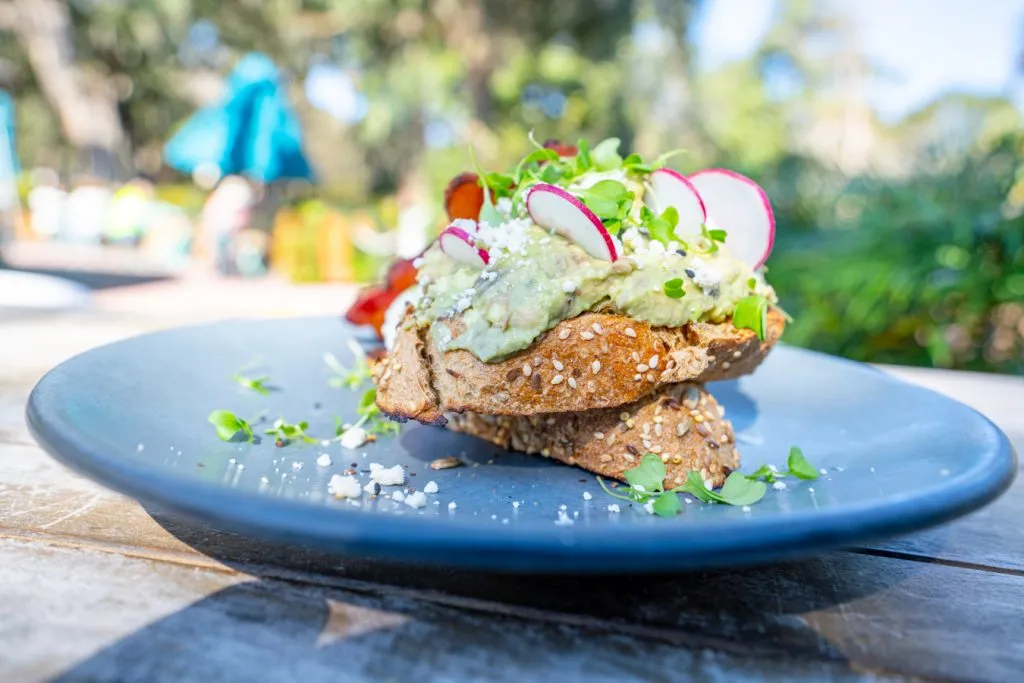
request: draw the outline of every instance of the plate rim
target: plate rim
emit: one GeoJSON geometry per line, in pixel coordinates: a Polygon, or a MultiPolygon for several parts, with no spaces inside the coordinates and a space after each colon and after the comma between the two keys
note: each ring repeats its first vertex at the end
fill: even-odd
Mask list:
{"type": "MultiPolygon", "coordinates": [[[[785,353],[816,355],[855,372],[870,372],[877,379],[927,393],[956,406],[983,427],[992,444],[985,456],[945,482],[892,498],[881,506],[875,501],[822,510],[795,512],[787,515],[718,520],[708,524],[631,526],[628,534],[608,534],[605,528],[549,525],[536,522],[504,526],[468,517],[440,518],[415,515],[371,515],[361,510],[327,507],[267,497],[146,467],[73,441],[74,429],[60,419],[60,385],[69,366],[76,366],[98,350],[172,332],[192,332],[239,322],[219,321],[145,333],[94,348],[69,358],[46,373],[32,389],[25,411],[30,434],[55,460],[132,499],[248,535],[273,541],[297,540],[329,551],[423,561],[477,568],[534,571],[641,572],[733,566],[809,555],[934,526],[980,508],[1008,490],[1017,473],[1017,455],[1007,436],[988,417],[952,398],[902,380],[869,365],[784,344],[785,353]],[[627,552],[630,567],[621,563],[627,552]]],[[[286,319],[257,319],[252,322],[274,322],[286,319]]],[[[320,317],[287,320],[324,320],[320,317]]]]}

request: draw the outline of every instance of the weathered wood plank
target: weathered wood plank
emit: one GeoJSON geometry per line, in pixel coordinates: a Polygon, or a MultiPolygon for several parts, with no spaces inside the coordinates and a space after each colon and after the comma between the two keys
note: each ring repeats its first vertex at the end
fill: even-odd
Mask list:
{"type": "Polygon", "coordinates": [[[686,646],[686,639],[671,631],[624,635],[612,625],[551,615],[529,618],[427,602],[410,595],[312,586],[272,580],[249,580],[245,577],[87,551],[0,540],[0,554],[9,560],[0,565],[0,638],[0,680],[33,681],[155,683],[186,680],[207,681],[300,680],[304,682],[386,680],[421,681],[488,681],[557,680],[620,681],[729,680],[847,681],[895,679],[858,672],[842,660],[739,656],[686,646]]]}

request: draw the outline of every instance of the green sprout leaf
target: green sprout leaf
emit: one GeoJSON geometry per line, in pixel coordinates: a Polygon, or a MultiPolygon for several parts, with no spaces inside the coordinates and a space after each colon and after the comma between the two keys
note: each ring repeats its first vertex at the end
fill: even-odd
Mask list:
{"type": "Polygon", "coordinates": [[[240,433],[244,435],[247,441],[252,442],[255,438],[250,426],[245,420],[226,410],[214,410],[208,415],[208,420],[215,428],[218,438],[224,441],[231,441],[240,433]]]}
{"type": "Polygon", "coordinates": [[[626,479],[632,488],[640,487],[644,492],[659,492],[664,490],[663,485],[666,474],[665,465],[657,455],[650,453],[644,455],[639,464],[626,472],[626,479]]]}
{"type": "Polygon", "coordinates": [[[622,167],[623,163],[623,159],[618,153],[618,149],[621,143],[620,138],[607,138],[596,145],[591,152],[591,157],[595,166],[601,171],[614,170],[622,167]]]}
{"type": "Polygon", "coordinates": [[[789,473],[800,479],[807,480],[816,480],[820,473],[808,462],[799,447],[792,446],[787,461],[787,466],[789,473]]]}
{"type": "Polygon", "coordinates": [[[765,482],[751,479],[739,472],[732,472],[728,477],[718,493],[723,502],[736,506],[750,505],[758,502],[764,497],[767,487],[765,482]]]}
{"type": "Polygon", "coordinates": [[[575,162],[576,176],[591,169],[593,166],[589,143],[586,139],[580,138],[577,144],[577,154],[575,158],[575,162]]]}
{"type": "Polygon", "coordinates": [[[733,314],[733,325],[738,329],[749,329],[754,331],[759,340],[764,340],[766,332],[766,319],[768,304],[766,297],[754,294],[740,300],[735,307],[733,314]]]}
{"type": "Polygon", "coordinates": [[[664,283],[664,294],[670,298],[677,299],[681,298],[685,295],[685,291],[683,287],[683,280],[680,278],[675,278],[669,280],[664,283]]]}
{"type": "Polygon", "coordinates": [[[355,363],[351,369],[344,367],[332,353],[325,353],[323,357],[324,361],[335,375],[328,380],[329,385],[335,388],[357,389],[363,384],[371,379],[371,373],[368,361],[362,353],[356,354],[355,363]]]}
{"type": "MultiPolygon", "coordinates": [[[[763,464],[752,473],[746,476],[752,480],[757,480],[762,479],[769,484],[774,482],[779,475],[779,474],[771,469],[768,465],[763,464]]],[[[785,473],[781,473],[781,476],[785,477],[785,473]]]]}
{"type": "Polygon", "coordinates": [[[469,153],[472,165],[477,174],[479,183],[484,190],[483,195],[484,201],[480,211],[479,220],[493,226],[501,225],[505,220],[495,207],[493,193],[493,189],[488,181],[488,175],[480,167],[475,156],[472,146],[470,146],[469,153]]]}
{"type": "Polygon", "coordinates": [[[687,150],[683,149],[676,149],[664,153],[658,156],[650,165],[653,170],[663,168],[666,164],[668,160],[681,154],[686,153],[687,150]]]}
{"type": "Polygon", "coordinates": [[[672,517],[678,515],[682,509],[681,503],[677,494],[672,492],[665,492],[654,500],[652,507],[653,512],[658,516],[667,517],[672,517]]]}
{"type": "Polygon", "coordinates": [[[303,421],[296,424],[289,424],[282,417],[274,422],[272,426],[264,431],[265,434],[274,436],[278,442],[288,443],[299,440],[309,443],[317,443],[317,439],[307,434],[308,422],[303,421]]]}
{"type": "Polygon", "coordinates": [[[529,153],[519,162],[514,173],[510,178],[512,182],[505,190],[511,189],[511,184],[520,185],[523,180],[531,165],[536,164],[542,161],[555,162],[559,161],[559,156],[554,150],[541,147],[529,153]]]}
{"type": "Polygon", "coordinates": [[[267,384],[270,380],[269,376],[249,377],[239,374],[234,374],[233,378],[237,384],[242,387],[264,396],[268,395],[272,389],[267,384]]]}

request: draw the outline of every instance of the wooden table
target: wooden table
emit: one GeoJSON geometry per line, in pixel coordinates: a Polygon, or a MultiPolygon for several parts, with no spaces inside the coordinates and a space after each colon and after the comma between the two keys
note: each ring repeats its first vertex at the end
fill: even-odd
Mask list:
{"type": "MultiPolygon", "coordinates": [[[[91,313],[0,317],[0,681],[287,681],[438,681],[921,680],[1015,681],[1024,676],[1024,477],[997,503],[955,523],[890,542],[781,566],[653,577],[560,577],[487,575],[341,559],[264,545],[241,537],[167,518],[64,470],[34,445],[23,423],[23,405],[34,382],[52,365],[89,347],[168,324],[132,313],[91,313]]],[[[973,405],[999,424],[1024,452],[1024,379],[891,367],[893,373],[973,405]]]]}

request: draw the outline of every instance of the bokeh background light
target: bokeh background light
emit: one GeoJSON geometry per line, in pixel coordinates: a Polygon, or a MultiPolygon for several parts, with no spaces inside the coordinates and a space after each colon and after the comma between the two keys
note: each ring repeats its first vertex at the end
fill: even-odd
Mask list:
{"type": "Polygon", "coordinates": [[[965,3],[952,0],[631,0],[517,0],[177,0],[159,3],[106,0],[0,0],[0,289],[0,316],[13,305],[38,306],[44,281],[11,277],[9,272],[40,272],[78,282],[61,301],[79,301],[83,284],[103,303],[108,290],[162,281],[167,302],[199,306],[244,292],[269,303],[245,312],[341,314],[360,284],[377,278],[393,255],[413,253],[444,225],[440,196],[451,176],[468,169],[470,146],[488,167],[509,165],[526,150],[529,130],[541,139],[615,136],[646,157],[682,146],[681,171],[728,165],[758,180],[773,199],[780,231],[768,274],[794,319],[787,341],[861,360],[1017,373],[1024,369],[1024,7],[1012,0],[965,3]]]}

